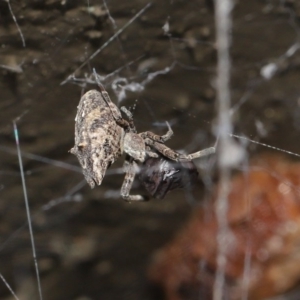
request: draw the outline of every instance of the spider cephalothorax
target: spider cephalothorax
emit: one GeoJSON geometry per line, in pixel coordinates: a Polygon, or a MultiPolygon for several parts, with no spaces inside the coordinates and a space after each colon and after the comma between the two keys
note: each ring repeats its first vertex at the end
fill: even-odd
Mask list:
{"type": "Polygon", "coordinates": [[[96,90],[91,90],[84,94],[79,102],[77,114],[75,120],[75,146],[69,151],[73,154],[76,155],[82,167],[84,176],[91,187],[94,188],[95,184],[100,185],[107,169],[115,160],[125,152],[126,156],[124,167],[126,174],[121,190],[121,195],[125,200],[132,201],[138,201],[145,200],[145,197],[138,195],[130,195],[130,191],[132,186],[137,168],[137,163],[141,163],[145,161],[146,156],[155,157],[159,156],[154,151],[158,152],[163,156],[174,161],[190,161],[196,158],[213,153],[215,150],[213,147],[187,155],[181,154],[165,146],[164,143],[172,136],[173,132],[168,124],[168,132],[164,135],[160,136],[148,131],[140,133],[136,132],[132,115],[124,106],[120,111],[117,107],[110,99],[108,94],[100,84],[100,92],[96,90]],[[125,113],[128,119],[128,121],[122,117],[121,111],[125,113]]]}

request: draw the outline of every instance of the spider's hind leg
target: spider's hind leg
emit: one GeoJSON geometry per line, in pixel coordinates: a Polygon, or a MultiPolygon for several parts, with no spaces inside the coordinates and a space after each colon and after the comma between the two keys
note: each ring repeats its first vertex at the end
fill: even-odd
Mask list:
{"type": "Polygon", "coordinates": [[[123,106],[119,109],[125,113],[129,120],[129,121],[133,121],[133,116],[131,112],[124,106],[123,106]]]}
{"type": "Polygon", "coordinates": [[[117,107],[111,100],[108,93],[107,92],[101,83],[98,77],[98,75],[94,68],[94,71],[93,69],[95,79],[99,87],[100,91],[100,92],[104,100],[109,107],[112,114],[117,124],[122,127],[126,129],[127,129],[131,126],[130,125],[127,121],[123,119],[120,111],[117,107]]]}
{"type": "Polygon", "coordinates": [[[128,118],[129,122],[129,126],[130,126],[132,132],[136,133],[137,132],[135,127],[132,113],[125,107],[123,105],[120,109],[121,111],[125,113],[128,118]]]}
{"type": "Polygon", "coordinates": [[[130,125],[127,121],[123,119],[121,113],[118,109],[113,103],[110,98],[109,95],[104,88],[100,86],[101,92],[101,94],[103,98],[109,107],[114,118],[117,124],[125,129],[130,127],[130,125]]]}

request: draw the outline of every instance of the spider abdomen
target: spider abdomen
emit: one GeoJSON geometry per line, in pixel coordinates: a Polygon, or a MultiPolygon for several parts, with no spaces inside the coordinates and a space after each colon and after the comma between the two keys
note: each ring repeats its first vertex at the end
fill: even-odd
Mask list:
{"type": "Polygon", "coordinates": [[[75,155],[76,155],[83,169],[83,173],[89,185],[93,188],[95,184],[100,185],[107,169],[121,154],[120,144],[123,132],[123,128],[117,125],[106,102],[103,98],[101,93],[95,90],[91,90],[83,95],[79,103],[76,117],[75,132],[75,146],[69,151],[75,155]]]}

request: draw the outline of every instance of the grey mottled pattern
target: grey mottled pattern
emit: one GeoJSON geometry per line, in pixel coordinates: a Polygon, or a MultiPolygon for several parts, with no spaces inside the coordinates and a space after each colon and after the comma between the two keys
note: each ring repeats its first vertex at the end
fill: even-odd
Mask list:
{"type": "MultiPolygon", "coordinates": [[[[115,121],[110,108],[103,97],[101,93],[96,90],[90,90],[82,96],[78,106],[77,114],[75,120],[75,146],[69,151],[73,154],[76,155],[82,167],[85,178],[92,188],[96,185],[94,184],[100,185],[107,169],[121,154],[121,141],[124,131],[115,121]]],[[[111,101],[111,105],[115,106],[115,108],[118,112],[118,109],[111,101]]]]}

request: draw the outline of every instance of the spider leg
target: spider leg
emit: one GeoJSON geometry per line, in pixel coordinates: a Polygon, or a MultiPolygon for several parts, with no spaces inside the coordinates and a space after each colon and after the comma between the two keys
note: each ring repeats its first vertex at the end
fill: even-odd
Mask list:
{"type": "Polygon", "coordinates": [[[100,91],[101,94],[104,100],[109,107],[114,118],[117,124],[125,129],[126,129],[130,128],[130,124],[125,120],[122,117],[121,113],[114,103],[111,100],[108,93],[107,92],[101,83],[95,70],[94,68],[93,72],[94,72],[95,79],[99,87],[100,91]]]}
{"type": "Polygon", "coordinates": [[[124,168],[126,172],[126,173],[121,189],[121,197],[126,201],[145,201],[149,200],[145,197],[141,195],[131,195],[129,194],[136,174],[135,169],[136,164],[133,160],[129,160],[127,157],[124,164],[124,168]]]}
{"type": "Polygon", "coordinates": [[[125,113],[130,121],[133,121],[133,116],[131,112],[124,106],[123,106],[119,109],[125,113]]]}
{"type": "Polygon", "coordinates": [[[147,150],[146,152],[148,156],[153,158],[157,158],[160,156],[158,154],[153,151],[149,150],[151,151],[147,150]]]}
{"type": "Polygon", "coordinates": [[[168,129],[167,133],[165,135],[161,136],[161,139],[163,143],[170,139],[173,135],[174,133],[172,129],[171,128],[171,127],[167,121],[166,120],[166,124],[168,128],[168,129]]]}
{"type": "Polygon", "coordinates": [[[136,133],[137,132],[135,127],[132,113],[125,107],[123,105],[120,109],[121,111],[125,113],[128,118],[129,122],[129,125],[132,131],[132,132],[136,133]]]}
{"type": "Polygon", "coordinates": [[[158,158],[159,156],[156,152],[151,149],[151,147],[146,145],[146,150],[145,148],[146,153],[149,157],[158,158]]]}
{"type": "Polygon", "coordinates": [[[180,160],[182,161],[187,160],[191,160],[205,156],[215,153],[215,147],[211,147],[204,149],[187,155],[181,154],[180,155],[180,160]]]}
{"type": "Polygon", "coordinates": [[[161,136],[157,135],[152,132],[148,131],[140,133],[139,135],[144,139],[149,139],[156,142],[163,143],[164,143],[172,137],[173,133],[173,132],[168,122],[166,122],[168,129],[167,133],[166,134],[161,136]]]}
{"type": "Polygon", "coordinates": [[[112,114],[117,124],[122,127],[126,129],[130,127],[130,125],[126,120],[122,118],[122,116],[120,112],[110,99],[109,95],[106,91],[102,86],[100,86],[101,94],[103,98],[107,104],[110,108],[112,114]]]}
{"type": "Polygon", "coordinates": [[[211,147],[191,154],[187,154],[187,155],[179,153],[173,150],[165,145],[161,143],[156,142],[146,138],[145,143],[148,145],[150,145],[164,156],[172,160],[177,161],[190,161],[197,158],[209,155],[215,153],[215,147],[211,147]]]}

